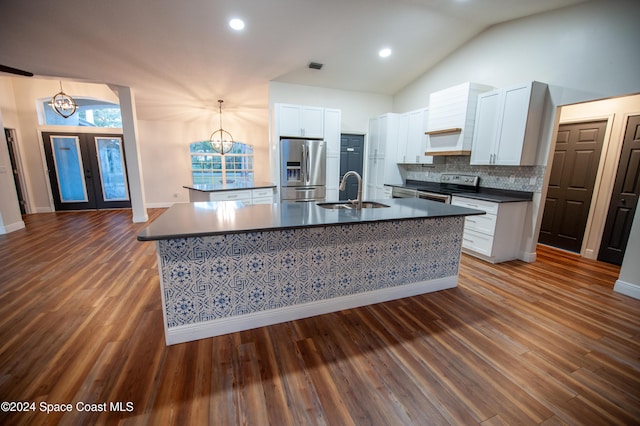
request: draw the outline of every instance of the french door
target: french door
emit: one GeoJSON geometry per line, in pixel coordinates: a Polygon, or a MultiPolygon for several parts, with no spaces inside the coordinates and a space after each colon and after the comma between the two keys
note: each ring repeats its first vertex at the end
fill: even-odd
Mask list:
{"type": "Polygon", "coordinates": [[[127,178],[122,135],[112,134],[97,134],[45,132],[42,136],[52,193],[56,210],[73,210],[123,208],[131,207],[127,178]]]}

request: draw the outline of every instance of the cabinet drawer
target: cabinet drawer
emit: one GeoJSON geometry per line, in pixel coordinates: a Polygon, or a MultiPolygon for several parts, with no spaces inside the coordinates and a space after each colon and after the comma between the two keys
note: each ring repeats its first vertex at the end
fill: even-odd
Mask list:
{"type": "Polygon", "coordinates": [[[484,215],[470,216],[466,217],[465,222],[465,230],[469,229],[491,235],[494,235],[496,227],[497,217],[492,214],[486,214],[484,215]]]}
{"type": "Polygon", "coordinates": [[[262,188],[258,189],[253,189],[252,192],[252,197],[254,198],[271,197],[273,196],[273,188],[262,188]]]}
{"type": "Polygon", "coordinates": [[[251,191],[222,191],[218,192],[212,192],[210,195],[210,201],[245,200],[251,200],[251,191]]]}
{"type": "Polygon", "coordinates": [[[465,229],[463,236],[463,248],[469,249],[486,256],[491,256],[493,248],[493,237],[473,230],[465,229]]]}
{"type": "Polygon", "coordinates": [[[451,203],[452,204],[473,209],[483,210],[489,214],[497,215],[499,204],[497,203],[482,200],[478,200],[464,197],[454,196],[451,203]]]}
{"type": "Polygon", "coordinates": [[[254,197],[252,200],[252,204],[256,205],[259,204],[273,204],[273,196],[270,196],[266,197],[254,197]]]}

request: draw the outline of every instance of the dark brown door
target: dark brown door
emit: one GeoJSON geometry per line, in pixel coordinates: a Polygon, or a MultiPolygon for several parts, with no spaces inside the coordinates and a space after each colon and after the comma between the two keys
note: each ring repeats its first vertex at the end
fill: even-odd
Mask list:
{"type": "Polygon", "coordinates": [[[598,121],[561,125],[558,132],[547,196],[545,204],[539,239],[541,243],[579,253],[582,244],[596,177],[607,121],[598,121]]]}
{"type": "MultiPolygon", "coordinates": [[[[364,135],[341,134],[341,141],[340,166],[340,181],[347,171],[357,171],[362,177],[363,173],[363,163],[364,135]]],[[[350,199],[355,200],[357,197],[357,181],[351,178],[347,183],[345,191],[340,191],[340,195],[339,199],[344,200],[350,199]]]]}
{"type": "Polygon", "coordinates": [[[622,263],[640,193],[640,116],[632,116],[628,118],[622,150],[604,230],[598,258],[600,260],[621,265],[622,263]]]}

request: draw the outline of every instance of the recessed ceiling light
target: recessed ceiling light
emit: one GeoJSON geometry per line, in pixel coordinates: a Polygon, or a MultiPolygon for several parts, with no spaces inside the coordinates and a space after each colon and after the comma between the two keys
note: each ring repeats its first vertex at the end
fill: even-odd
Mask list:
{"type": "Polygon", "coordinates": [[[245,25],[244,21],[240,20],[242,19],[234,18],[229,21],[229,26],[233,29],[237,31],[244,29],[245,25]]]}
{"type": "Polygon", "coordinates": [[[385,58],[391,55],[392,52],[390,48],[382,48],[378,53],[380,57],[385,58]]]}

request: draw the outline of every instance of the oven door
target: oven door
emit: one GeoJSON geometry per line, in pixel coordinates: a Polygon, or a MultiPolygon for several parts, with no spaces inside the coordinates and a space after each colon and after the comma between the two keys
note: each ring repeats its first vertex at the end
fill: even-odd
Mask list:
{"type": "Polygon", "coordinates": [[[416,196],[417,191],[414,189],[405,188],[397,187],[393,186],[395,187],[392,187],[392,198],[415,198],[416,196]]]}
{"type": "Polygon", "coordinates": [[[440,202],[442,203],[449,204],[451,203],[451,196],[446,194],[435,193],[431,192],[417,191],[417,197],[423,199],[440,202]]]}

